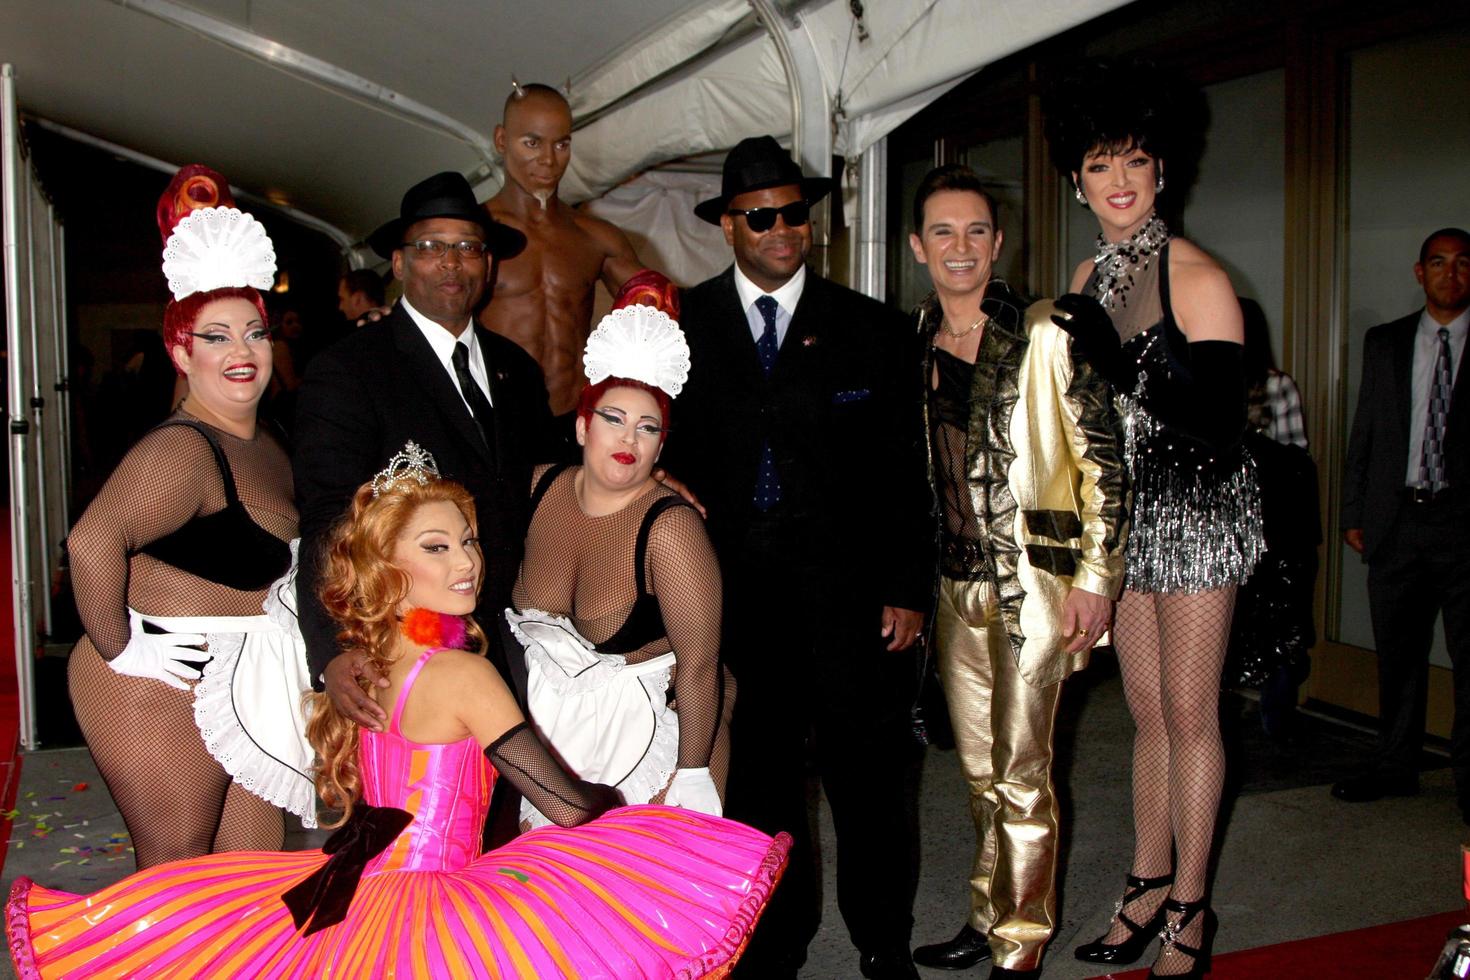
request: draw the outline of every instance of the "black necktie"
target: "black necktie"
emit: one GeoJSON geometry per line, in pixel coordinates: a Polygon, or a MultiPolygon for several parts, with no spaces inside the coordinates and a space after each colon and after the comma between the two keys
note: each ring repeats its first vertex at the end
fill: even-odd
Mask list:
{"type": "Polygon", "coordinates": [[[487,448],[493,457],[495,450],[495,433],[493,409],[483,391],[474,379],[469,370],[469,348],[464,342],[457,342],[454,349],[451,360],[460,390],[469,407],[474,421],[487,448]]]}

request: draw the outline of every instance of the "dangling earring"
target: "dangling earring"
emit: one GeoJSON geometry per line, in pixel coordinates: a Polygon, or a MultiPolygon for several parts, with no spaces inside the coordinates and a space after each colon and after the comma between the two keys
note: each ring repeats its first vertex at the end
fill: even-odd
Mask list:
{"type": "Polygon", "coordinates": [[[1161,171],[1159,172],[1156,178],[1156,182],[1155,189],[1156,193],[1160,192],[1164,189],[1165,185],[1164,177],[1161,171]]]}
{"type": "Polygon", "coordinates": [[[1074,184],[1074,195],[1078,203],[1085,209],[1091,210],[1084,193],[1080,190],[1080,185],[1074,184]]]}

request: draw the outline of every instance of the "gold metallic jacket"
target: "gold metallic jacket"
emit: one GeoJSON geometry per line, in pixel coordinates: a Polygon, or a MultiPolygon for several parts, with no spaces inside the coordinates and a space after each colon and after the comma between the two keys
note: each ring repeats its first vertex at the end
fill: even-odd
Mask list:
{"type": "MultiPolygon", "coordinates": [[[[1122,586],[1128,506],[1118,418],[1108,385],[1084,359],[1072,357],[1069,335],[1051,321],[1052,302],[1042,299],[1023,311],[1006,285],[993,280],[980,307],[988,315],[971,390],[966,462],[972,506],[980,522],[990,579],[996,587],[1001,616],[1022,676],[1035,687],[1054,684],[1087,664],[1088,650],[1068,656],[1063,651],[1072,638],[1062,633],[1061,614],[1065,595],[1074,586],[1115,600],[1122,586]]],[[[933,341],[943,315],[933,294],[916,311],[917,328],[924,341],[923,378],[927,392],[933,372],[933,341]]],[[[937,489],[928,398],[924,400],[931,486],[937,489]]]]}

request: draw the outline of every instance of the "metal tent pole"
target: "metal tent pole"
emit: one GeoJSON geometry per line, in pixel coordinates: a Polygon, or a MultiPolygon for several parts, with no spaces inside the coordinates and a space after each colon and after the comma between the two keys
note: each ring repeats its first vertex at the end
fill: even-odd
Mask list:
{"type": "MultiPolygon", "coordinates": [[[[65,302],[64,271],[64,229],[57,216],[55,206],[51,205],[49,209],[52,233],[50,270],[56,367],[55,391],[60,431],[60,485],[62,522],[60,528],[62,538],[69,529],[72,493],[72,451],[71,435],[72,427],[70,387],[69,340],[65,302]]],[[[48,629],[54,629],[54,625],[48,622],[48,629]]]]}
{"type": "Polygon", "coordinates": [[[40,553],[32,558],[38,561],[40,573],[33,587],[40,593],[43,632],[49,633],[52,621],[52,609],[50,584],[52,561],[47,469],[46,424],[45,416],[46,400],[43,392],[41,334],[37,304],[36,241],[35,217],[37,189],[33,172],[22,162],[20,173],[25,191],[26,211],[25,229],[27,256],[26,266],[27,274],[30,371],[30,406],[32,423],[33,469],[36,495],[35,506],[36,546],[40,553]]]}
{"type": "Polygon", "coordinates": [[[28,749],[36,748],[33,648],[35,633],[31,594],[31,546],[28,522],[29,500],[29,423],[25,402],[25,359],[19,356],[23,342],[19,269],[19,166],[18,118],[13,65],[0,65],[0,204],[3,208],[3,241],[7,340],[8,344],[8,438],[11,468],[12,596],[14,607],[14,651],[19,692],[19,733],[22,746],[28,749]]]}

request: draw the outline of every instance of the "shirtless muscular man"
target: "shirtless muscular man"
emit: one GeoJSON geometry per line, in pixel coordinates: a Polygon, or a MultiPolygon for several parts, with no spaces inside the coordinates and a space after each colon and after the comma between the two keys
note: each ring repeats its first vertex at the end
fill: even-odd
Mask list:
{"type": "Polygon", "coordinates": [[[581,357],[590,329],[595,287],[599,277],[612,294],[643,268],[626,236],[612,224],[566,205],[557,196],[558,185],[570,162],[572,118],[567,100],[554,89],[542,84],[517,85],[505,105],[502,124],[494,129],[494,145],[504,158],[506,182],[500,191],[484,205],[495,219],[524,233],[528,242],[521,254],[499,264],[491,300],[479,313],[483,326],[517,343],[538,361],[544,374],[552,413],[565,418],[567,431],[572,429],[571,417],[584,380],[581,357]]]}

